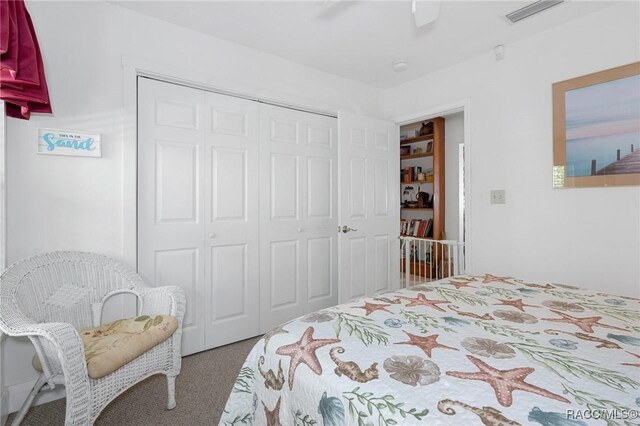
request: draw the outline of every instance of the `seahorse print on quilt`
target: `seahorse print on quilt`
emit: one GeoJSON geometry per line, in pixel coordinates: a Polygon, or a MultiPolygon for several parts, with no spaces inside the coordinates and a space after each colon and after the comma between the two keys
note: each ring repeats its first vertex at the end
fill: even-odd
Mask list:
{"type": "Polygon", "coordinates": [[[339,376],[343,375],[356,382],[365,383],[372,380],[378,379],[379,375],[377,368],[377,363],[374,363],[363,372],[359,366],[353,361],[343,361],[337,358],[336,353],[342,354],[346,351],[341,347],[333,347],[330,352],[330,356],[331,358],[337,366],[334,371],[339,376]]]}
{"type": "Polygon", "coordinates": [[[264,379],[264,384],[266,388],[270,388],[276,390],[281,390],[285,382],[285,379],[282,367],[281,366],[282,361],[280,360],[278,364],[278,370],[277,377],[273,370],[269,370],[265,372],[262,368],[265,362],[264,356],[260,356],[258,364],[258,369],[261,375],[264,379]]]}

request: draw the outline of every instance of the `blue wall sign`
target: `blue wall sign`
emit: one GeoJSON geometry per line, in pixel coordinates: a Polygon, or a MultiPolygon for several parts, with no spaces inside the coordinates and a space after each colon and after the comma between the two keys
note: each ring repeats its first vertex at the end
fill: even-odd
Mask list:
{"type": "Polygon", "coordinates": [[[100,134],[93,134],[59,130],[47,129],[38,129],[37,140],[37,153],[42,154],[90,157],[101,157],[101,138],[100,134]]]}

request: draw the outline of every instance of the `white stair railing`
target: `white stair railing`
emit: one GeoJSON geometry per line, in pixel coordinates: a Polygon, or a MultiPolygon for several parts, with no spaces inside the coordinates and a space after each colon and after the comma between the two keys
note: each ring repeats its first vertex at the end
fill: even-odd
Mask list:
{"type": "Polygon", "coordinates": [[[404,288],[406,287],[463,273],[464,268],[462,260],[464,255],[464,247],[463,243],[453,240],[437,240],[402,236],[400,237],[401,245],[401,276],[404,288]]]}

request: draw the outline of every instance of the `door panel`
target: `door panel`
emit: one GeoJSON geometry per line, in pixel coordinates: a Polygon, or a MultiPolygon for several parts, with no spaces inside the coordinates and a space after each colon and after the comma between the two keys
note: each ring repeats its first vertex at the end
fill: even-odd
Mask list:
{"type": "Polygon", "coordinates": [[[299,256],[298,244],[297,240],[273,242],[271,244],[270,262],[271,270],[271,310],[277,310],[298,305],[299,299],[299,264],[298,260],[299,256]]]}
{"type": "Polygon", "coordinates": [[[374,147],[379,150],[389,151],[390,145],[389,135],[387,132],[383,132],[377,131],[374,135],[374,147]]]}
{"type": "Polygon", "coordinates": [[[389,170],[390,167],[389,160],[374,159],[373,162],[374,166],[373,179],[373,193],[374,203],[373,216],[380,218],[387,217],[389,214],[389,187],[388,176],[390,175],[389,170]]]}
{"type": "Polygon", "coordinates": [[[298,166],[299,157],[295,155],[278,154],[271,154],[270,168],[271,172],[271,188],[270,192],[271,196],[270,204],[271,208],[271,220],[296,220],[298,217],[298,206],[299,186],[298,181],[299,177],[298,166]]]}
{"type": "Polygon", "coordinates": [[[308,312],[337,304],[337,242],[336,238],[337,218],[337,180],[332,177],[337,175],[336,119],[261,104],[261,168],[260,172],[261,222],[260,234],[261,272],[260,304],[261,330],[266,331],[275,326],[308,312]]]}
{"type": "MultiPolygon", "coordinates": [[[[299,126],[297,122],[272,117],[269,119],[270,127],[270,140],[276,142],[280,142],[297,144],[299,140],[299,126]]],[[[269,107],[267,108],[271,109],[274,107],[269,107]]]]}
{"type": "Polygon", "coordinates": [[[221,148],[213,146],[211,149],[212,155],[212,177],[211,194],[212,204],[211,209],[212,213],[211,222],[219,222],[227,220],[232,221],[242,221],[246,220],[248,194],[247,189],[246,178],[248,174],[248,155],[247,150],[231,148],[221,148]]]}
{"type": "Polygon", "coordinates": [[[366,177],[367,159],[365,158],[359,158],[349,157],[348,160],[349,164],[348,177],[348,187],[347,185],[348,197],[347,204],[349,211],[347,218],[358,218],[365,219],[367,214],[366,201],[367,191],[366,193],[367,183],[366,177]]]}
{"type": "Polygon", "coordinates": [[[340,253],[339,257],[340,301],[343,302],[397,288],[399,283],[399,192],[397,182],[399,171],[399,160],[398,128],[394,123],[341,112],[338,121],[340,144],[340,226],[346,226],[354,230],[340,234],[340,253]]]}
{"type": "Polygon", "coordinates": [[[211,129],[213,133],[232,135],[248,138],[249,116],[247,113],[241,111],[227,110],[221,107],[216,107],[211,110],[212,116],[211,129]]]}
{"type": "Polygon", "coordinates": [[[176,282],[181,282],[187,302],[191,309],[186,312],[183,322],[183,329],[190,330],[197,328],[197,320],[199,308],[196,303],[195,304],[198,290],[199,274],[198,268],[199,262],[199,250],[197,247],[190,248],[155,251],[155,264],[154,273],[156,286],[160,286],[175,285],[176,282]]]}
{"type": "Polygon", "coordinates": [[[187,306],[183,328],[183,355],[203,350],[205,346],[204,339],[203,303],[205,292],[203,269],[204,254],[203,233],[203,190],[205,139],[203,120],[205,101],[204,92],[143,78],[139,78],[138,119],[138,271],[148,284],[154,286],[177,285],[184,289],[187,301],[187,306]]]}
{"type": "Polygon", "coordinates": [[[246,310],[247,274],[247,244],[236,244],[238,245],[216,246],[211,248],[211,270],[212,272],[211,281],[216,284],[212,288],[209,306],[213,307],[211,318],[212,322],[231,319],[248,315],[246,310]]]}
{"type": "Polygon", "coordinates": [[[309,144],[319,146],[319,147],[331,149],[334,143],[335,136],[332,127],[328,127],[312,125],[311,124],[307,126],[308,138],[309,144]]]}
{"type": "Polygon", "coordinates": [[[208,292],[206,315],[206,348],[212,348],[259,335],[259,226],[258,205],[259,131],[259,106],[256,102],[213,93],[206,93],[206,127],[205,140],[210,160],[206,173],[207,190],[206,215],[207,219],[204,232],[205,248],[209,253],[205,271],[208,292]]]}
{"type": "MultiPolygon", "coordinates": [[[[155,125],[162,126],[172,127],[180,129],[198,130],[201,119],[201,111],[200,110],[202,106],[199,102],[195,103],[189,100],[182,100],[177,98],[157,96],[155,103],[155,125]]],[[[151,85],[150,80],[144,79],[143,84],[151,85]]],[[[178,90],[170,89],[174,96],[178,90]]],[[[154,82],[162,85],[166,83],[154,82]]],[[[168,94],[170,97],[172,94],[168,94]]]]}
{"type": "Polygon", "coordinates": [[[389,258],[389,254],[390,244],[388,235],[376,235],[373,237],[374,241],[374,258],[375,272],[374,281],[375,285],[372,292],[376,293],[390,289],[389,280],[389,269],[390,265],[389,258]]]}
{"type": "Polygon", "coordinates": [[[157,199],[156,214],[158,222],[182,221],[187,222],[198,222],[197,216],[199,201],[198,181],[199,173],[199,148],[198,144],[174,142],[159,140],[156,143],[156,167],[157,171],[156,182],[157,199]]]}
{"type": "Polygon", "coordinates": [[[333,160],[329,158],[308,158],[307,163],[308,186],[307,189],[307,219],[319,219],[330,220],[334,202],[333,179],[332,175],[333,165],[333,160]]]}
{"type": "Polygon", "coordinates": [[[351,238],[346,238],[346,244],[348,245],[346,253],[350,262],[349,274],[347,283],[350,297],[351,299],[365,296],[367,291],[366,285],[367,281],[367,271],[368,261],[367,242],[365,237],[353,237],[351,238]]]}
{"type": "Polygon", "coordinates": [[[307,242],[307,255],[308,273],[307,277],[308,289],[308,299],[311,301],[323,298],[327,298],[331,297],[332,291],[332,283],[333,267],[332,263],[333,237],[321,237],[319,238],[310,238],[307,242]]]}

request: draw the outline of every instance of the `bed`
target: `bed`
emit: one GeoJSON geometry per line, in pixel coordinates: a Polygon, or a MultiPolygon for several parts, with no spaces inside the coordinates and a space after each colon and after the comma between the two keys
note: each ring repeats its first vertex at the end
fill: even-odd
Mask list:
{"type": "Polygon", "coordinates": [[[319,311],[286,323],[268,332],[253,348],[239,374],[226,405],[220,425],[298,425],[302,426],[452,424],[516,425],[521,424],[566,425],[592,424],[597,417],[609,416],[611,424],[637,424],[640,404],[640,299],[610,295],[558,284],[526,282],[518,279],[487,274],[480,276],[459,276],[392,292],[319,311]]]}

